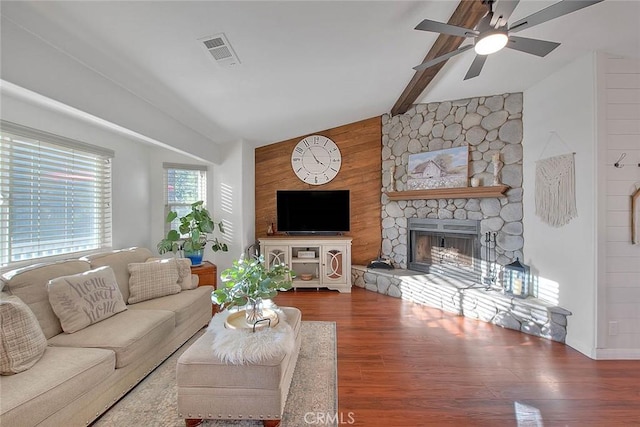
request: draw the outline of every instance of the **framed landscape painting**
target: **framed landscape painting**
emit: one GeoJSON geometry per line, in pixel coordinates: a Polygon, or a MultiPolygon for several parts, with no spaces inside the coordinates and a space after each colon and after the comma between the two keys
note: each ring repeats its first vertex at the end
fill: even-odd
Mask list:
{"type": "Polygon", "coordinates": [[[440,188],[467,187],[468,178],[468,146],[452,148],[409,155],[408,170],[407,190],[414,190],[440,188]]]}

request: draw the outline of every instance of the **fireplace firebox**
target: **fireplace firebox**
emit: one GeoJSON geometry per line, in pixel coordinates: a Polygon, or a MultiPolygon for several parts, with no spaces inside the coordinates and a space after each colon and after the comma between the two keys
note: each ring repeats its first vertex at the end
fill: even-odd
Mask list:
{"type": "Polygon", "coordinates": [[[430,273],[439,273],[479,282],[481,274],[481,258],[480,221],[470,220],[408,218],[408,269],[430,273]]]}

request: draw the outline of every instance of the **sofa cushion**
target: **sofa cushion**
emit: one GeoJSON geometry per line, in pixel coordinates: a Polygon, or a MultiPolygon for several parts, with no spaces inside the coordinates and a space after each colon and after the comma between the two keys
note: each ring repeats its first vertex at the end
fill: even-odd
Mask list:
{"type": "Polygon", "coordinates": [[[94,324],[73,334],[60,334],[48,340],[49,346],[70,347],[101,348],[112,350],[116,353],[116,368],[121,368],[155,351],[156,347],[171,335],[175,327],[175,317],[173,312],[160,310],[127,310],[100,322],[94,324]]]}
{"type": "Polygon", "coordinates": [[[112,266],[122,295],[125,301],[128,301],[129,295],[129,278],[128,263],[135,263],[144,262],[153,255],[151,251],[146,248],[135,247],[126,249],[105,252],[92,255],[82,258],[90,263],[92,269],[103,266],[112,266]]]}
{"type": "Polygon", "coordinates": [[[181,291],[181,287],[178,283],[179,276],[175,260],[171,259],[166,259],[154,262],[146,263],[132,263],[128,266],[130,274],[129,285],[129,295],[128,303],[132,304],[168,295],[175,294],[181,291]]]}
{"type": "Polygon", "coordinates": [[[43,357],[29,370],[13,376],[7,376],[0,378],[0,413],[2,413],[2,426],[32,426],[39,425],[49,417],[68,405],[72,404],[76,399],[97,387],[103,381],[113,374],[115,367],[115,355],[113,351],[98,349],[69,348],[47,347],[43,357]]]}
{"type": "Polygon", "coordinates": [[[175,313],[175,317],[176,327],[180,327],[182,324],[191,322],[193,319],[193,313],[200,312],[205,306],[211,309],[211,304],[210,297],[213,287],[209,286],[202,286],[195,289],[181,292],[177,294],[157,298],[128,306],[129,310],[169,310],[175,313]]]}
{"type": "Polygon", "coordinates": [[[113,271],[111,267],[106,266],[78,274],[69,276],[65,276],[50,280],[48,284],[49,299],[53,309],[59,319],[65,333],[74,333],[92,324],[99,322],[120,312],[126,310],[126,305],[121,294],[113,271]]]}
{"type": "Polygon", "coordinates": [[[42,263],[11,271],[3,274],[2,279],[4,286],[3,290],[20,298],[34,313],[46,338],[50,338],[62,332],[61,325],[50,304],[47,286],[49,280],[62,276],[70,275],[90,270],[90,266],[88,262],[80,260],[69,260],[53,263],[42,263]]]}
{"type": "Polygon", "coordinates": [[[44,354],[47,344],[46,339],[35,316],[28,306],[17,297],[4,294],[0,295],[0,375],[10,375],[22,372],[32,367],[44,354]]]}

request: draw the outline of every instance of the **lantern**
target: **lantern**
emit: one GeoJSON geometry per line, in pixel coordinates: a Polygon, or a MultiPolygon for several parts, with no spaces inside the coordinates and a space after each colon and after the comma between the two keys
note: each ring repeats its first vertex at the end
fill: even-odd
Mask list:
{"type": "Polygon", "coordinates": [[[529,294],[529,267],[520,263],[518,258],[513,263],[509,264],[504,267],[504,289],[506,293],[521,298],[526,298],[529,294]]]}

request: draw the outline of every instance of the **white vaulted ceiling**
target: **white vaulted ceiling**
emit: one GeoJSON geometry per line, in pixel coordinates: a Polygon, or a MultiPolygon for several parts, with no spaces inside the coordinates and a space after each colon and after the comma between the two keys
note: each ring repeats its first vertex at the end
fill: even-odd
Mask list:
{"type": "MultiPolygon", "coordinates": [[[[412,67],[420,63],[438,35],[414,30],[415,26],[424,18],[447,22],[458,1],[252,1],[72,1],[16,2],[2,1],[2,79],[55,99],[72,90],[83,96],[92,96],[92,85],[79,79],[65,81],[64,75],[49,79],[42,78],[48,64],[24,51],[18,36],[25,33],[73,61],[87,73],[96,73],[101,79],[119,87],[124,95],[133,96],[210,143],[223,144],[243,141],[259,146],[388,113],[413,75],[412,67]],[[197,39],[224,32],[242,63],[229,69],[218,65],[199,43],[197,39]]],[[[632,57],[640,57],[640,2],[609,0],[519,33],[523,36],[561,42],[561,46],[544,59],[506,49],[489,58],[479,78],[462,81],[474,55],[469,51],[450,61],[417,101],[427,102],[522,91],[584,54],[596,50],[632,57]]],[[[512,16],[512,22],[556,2],[522,0],[512,16]]],[[[108,120],[119,120],[97,105],[79,102],[75,107],[108,120]]],[[[112,96],[101,95],[102,108],[121,109],[124,103],[114,91],[112,96]]],[[[134,131],[145,133],[145,126],[136,123],[134,131]]]]}

